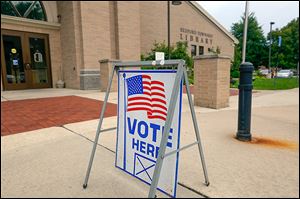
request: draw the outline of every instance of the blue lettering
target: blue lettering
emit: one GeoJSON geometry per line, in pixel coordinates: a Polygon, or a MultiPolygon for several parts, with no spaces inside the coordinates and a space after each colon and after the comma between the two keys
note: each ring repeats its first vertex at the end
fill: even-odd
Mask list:
{"type": "MultiPolygon", "coordinates": [[[[148,123],[145,121],[139,121],[136,119],[132,119],[134,118],[127,117],[128,129],[129,134],[134,135],[136,131],[140,138],[134,137],[136,138],[132,138],[132,149],[156,158],[157,158],[159,151],[159,147],[155,146],[156,145],[152,143],[157,143],[158,136],[162,136],[163,135],[164,131],[164,126],[161,126],[157,124],[152,123],[148,123]],[[148,137],[150,132],[150,135],[152,132],[152,138],[148,137]],[[158,135],[158,133],[161,133],[162,135],[158,135]],[[141,139],[146,139],[142,141],[141,139]],[[149,129],[150,127],[150,131],[149,133],[149,129]]],[[[173,144],[173,130],[171,127],[168,134],[167,146],[168,148],[172,148],[173,144]]]]}
{"type": "Polygon", "coordinates": [[[134,137],[132,140],[132,149],[135,149],[135,145],[136,147],[137,152],[139,149],[139,139],[138,141],[137,139],[135,143],[135,139],[134,137]]]}
{"type": "Polygon", "coordinates": [[[146,138],[148,135],[148,126],[146,122],[142,121],[140,121],[138,125],[138,133],[141,138],[146,138]],[[143,133],[141,129],[143,125],[144,127],[144,131],[143,133]]]}
{"type": "Polygon", "coordinates": [[[156,124],[150,123],[150,128],[154,129],[153,130],[153,134],[152,141],[155,142],[156,142],[157,138],[157,130],[160,130],[160,126],[156,124]]]}
{"type": "Polygon", "coordinates": [[[146,142],[142,141],[140,143],[140,152],[145,153],[146,153],[145,150],[146,146],[145,148],[146,142]]]}
{"type": "MultiPolygon", "coordinates": [[[[168,138],[167,147],[172,148],[172,135],[168,135],[168,138]]],[[[173,129],[171,127],[169,133],[172,134],[173,133],[173,129]]],[[[162,127],[162,132],[164,132],[164,127],[162,127]]]]}
{"type": "Polygon", "coordinates": [[[147,155],[150,155],[150,153],[153,158],[154,156],[154,146],[152,144],[148,144],[147,147],[147,155]]]}
{"type": "MultiPolygon", "coordinates": [[[[171,128],[170,127],[169,133],[173,133],[173,129],[171,128]]],[[[162,128],[162,134],[164,131],[164,125],[162,128]]]]}
{"type": "Polygon", "coordinates": [[[158,156],[159,151],[159,147],[153,145],[149,143],[147,143],[143,141],[136,140],[134,137],[132,140],[132,149],[140,152],[141,153],[149,155],[149,156],[157,158],[158,156]]]}
{"type": "Polygon", "coordinates": [[[129,132],[130,134],[134,134],[136,126],[137,121],[138,120],[134,119],[132,127],[131,124],[129,116],[127,119],[128,123],[129,132]]]}

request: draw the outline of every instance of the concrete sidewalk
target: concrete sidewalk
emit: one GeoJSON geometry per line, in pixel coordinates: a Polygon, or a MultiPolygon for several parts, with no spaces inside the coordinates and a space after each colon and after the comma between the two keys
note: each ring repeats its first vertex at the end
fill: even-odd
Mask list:
{"type": "MultiPolygon", "coordinates": [[[[251,132],[255,139],[250,143],[239,142],[234,138],[237,128],[237,108],[238,96],[230,96],[230,107],[218,110],[195,107],[198,122],[211,186],[207,187],[203,184],[204,178],[196,146],[181,152],[179,157],[179,184],[176,197],[299,197],[299,88],[285,91],[261,91],[253,94],[251,132]]],[[[97,126],[99,120],[91,120],[83,122],[68,124],[61,127],[53,127],[30,132],[1,137],[1,197],[147,197],[149,186],[115,168],[114,166],[116,142],[116,131],[105,132],[101,134],[89,182],[88,188],[83,191],[82,186],[97,126]]],[[[187,99],[184,95],[183,100],[181,139],[181,147],[195,141],[194,131],[191,126],[192,120],[189,112],[187,99]]],[[[69,94],[96,99],[104,100],[104,93],[88,91],[84,92],[69,89],[65,92],[52,90],[45,91],[44,96],[56,96],[69,94]]],[[[33,98],[35,94],[31,95],[27,92],[21,93],[3,92],[3,100],[33,98]]],[[[104,118],[103,129],[116,126],[116,117],[104,118]]],[[[111,93],[110,102],[116,103],[117,93],[111,93]]],[[[167,197],[163,194],[157,192],[158,197],[167,197]]]]}

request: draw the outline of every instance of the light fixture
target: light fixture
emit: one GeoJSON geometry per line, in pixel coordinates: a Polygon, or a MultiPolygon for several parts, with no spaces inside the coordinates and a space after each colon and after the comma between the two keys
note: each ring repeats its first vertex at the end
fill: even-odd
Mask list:
{"type": "MultiPolygon", "coordinates": [[[[167,8],[168,24],[168,58],[170,61],[170,1],[167,1],[167,8]]],[[[172,1],[172,5],[178,6],[176,5],[180,5],[183,3],[180,1],[172,1]]]]}
{"type": "Polygon", "coordinates": [[[181,5],[183,3],[180,1],[172,1],[172,5],[181,5]]]}

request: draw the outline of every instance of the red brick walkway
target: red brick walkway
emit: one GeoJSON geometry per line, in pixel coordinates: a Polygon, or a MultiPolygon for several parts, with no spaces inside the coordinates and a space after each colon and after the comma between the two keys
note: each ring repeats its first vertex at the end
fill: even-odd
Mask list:
{"type": "MultiPolygon", "coordinates": [[[[57,97],[34,99],[23,100],[7,101],[1,102],[1,136],[7,135],[44,128],[56,126],[60,126],[66,124],[100,118],[99,117],[100,112],[103,102],[101,101],[74,96],[67,96],[63,97],[57,97]]],[[[116,116],[117,112],[117,104],[108,103],[107,109],[105,113],[105,117],[116,116]]],[[[238,90],[230,89],[230,95],[238,95],[238,90]]],[[[193,94],[193,86],[191,86],[191,91],[193,94]]],[[[184,94],[185,92],[185,86],[184,88],[184,94]]]]}
{"type": "MultiPolygon", "coordinates": [[[[1,102],[1,136],[39,129],[49,127],[58,126],[70,123],[83,121],[100,118],[99,117],[100,112],[103,102],[101,101],[85,98],[74,96],[65,96],[63,97],[57,97],[34,99],[23,100],[7,101],[1,102]]],[[[117,112],[117,105],[115,104],[108,103],[107,108],[105,113],[105,117],[116,116],[117,112]]]]}

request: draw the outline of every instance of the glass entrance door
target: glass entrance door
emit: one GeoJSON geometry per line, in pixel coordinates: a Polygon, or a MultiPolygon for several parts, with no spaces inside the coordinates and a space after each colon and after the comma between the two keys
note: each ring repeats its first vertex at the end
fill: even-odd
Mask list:
{"type": "Polygon", "coordinates": [[[48,45],[47,40],[48,38],[44,35],[43,35],[28,33],[26,37],[29,43],[29,61],[30,66],[31,78],[30,77],[32,88],[46,88],[51,86],[51,80],[50,82],[51,77],[49,63],[48,45]]]}
{"type": "Polygon", "coordinates": [[[24,44],[24,35],[20,33],[15,32],[11,32],[11,34],[4,34],[2,35],[1,60],[1,65],[3,77],[4,89],[7,90],[19,89],[23,89],[27,88],[28,76],[28,75],[25,70],[24,63],[24,58],[23,60],[24,54],[23,48],[24,44]]]}
{"type": "Polygon", "coordinates": [[[1,54],[2,58],[1,64],[3,79],[4,90],[32,89],[33,88],[47,88],[51,87],[51,80],[50,63],[48,47],[48,39],[47,35],[14,31],[2,30],[1,49],[1,54]]]}

